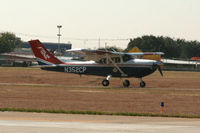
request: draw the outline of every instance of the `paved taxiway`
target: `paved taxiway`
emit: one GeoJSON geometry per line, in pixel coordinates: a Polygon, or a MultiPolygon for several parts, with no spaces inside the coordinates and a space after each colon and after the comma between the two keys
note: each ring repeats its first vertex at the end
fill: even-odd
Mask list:
{"type": "Polygon", "coordinates": [[[186,119],[176,118],[144,117],[109,116],[81,115],[56,114],[38,113],[29,113],[7,112],[0,112],[0,131],[3,133],[29,133],[44,132],[53,133],[57,132],[62,133],[70,132],[75,133],[83,133],[81,132],[94,133],[106,132],[113,133],[122,133],[120,132],[128,133],[132,132],[137,133],[158,133],[162,132],[169,133],[174,132],[189,133],[187,132],[194,133],[199,133],[200,129],[200,119],[186,119]]]}

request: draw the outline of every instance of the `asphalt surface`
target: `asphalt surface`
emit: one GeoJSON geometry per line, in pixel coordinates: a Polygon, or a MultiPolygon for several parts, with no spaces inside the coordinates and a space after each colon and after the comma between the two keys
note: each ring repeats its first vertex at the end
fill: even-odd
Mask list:
{"type": "Polygon", "coordinates": [[[91,133],[98,133],[102,132],[107,133],[133,133],[131,132],[138,133],[158,133],[162,132],[167,133],[177,132],[184,133],[199,133],[200,129],[200,119],[193,119],[171,118],[151,117],[147,117],[113,116],[107,116],[101,115],[103,116],[93,115],[80,115],[58,114],[36,113],[29,113],[7,112],[0,112],[0,133],[32,133],[41,132],[56,133],[54,132],[64,133],[68,132],[73,133],[80,133],[84,132],[91,133]]]}

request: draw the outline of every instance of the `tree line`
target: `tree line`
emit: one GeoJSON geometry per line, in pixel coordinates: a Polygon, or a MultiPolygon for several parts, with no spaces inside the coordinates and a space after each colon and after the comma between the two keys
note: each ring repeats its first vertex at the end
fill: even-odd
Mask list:
{"type": "Polygon", "coordinates": [[[4,53],[13,51],[15,48],[20,47],[23,42],[22,42],[20,38],[16,37],[16,35],[12,33],[6,32],[4,33],[0,33],[0,53],[4,53]]]}
{"type": "MultiPolygon", "coordinates": [[[[144,36],[131,39],[127,46],[127,48],[123,51],[127,52],[133,48],[135,46],[136,46],[141,50],[144,52],[163,52],[165,53],[164,57],[167,58],[182,58],[189,59],[192,57],[200,57],[200,42],[196,41],[187,41],[183,39],[174,39],[169,37],[157,36],[158,37],[151,35],[146,35],[144,36]]],[[[16,35],[12,33],[6,32],[4,33],[0,33],[0,53],[10,52],[14,50],[16,48],[20,47],[23,42],[22,41],[20,38],[16,37],[16,35]]],[[[108,50],[115,51],[121,51],[123,50],[114,46],[113,46],[105,48],[108,50]]]]}
{"type": "Polygon", "coordinates": [[[144,35],[146,36],[139,37],[132,39],[130,39],[130,43],[129,41],[127,48],[125,50],[126,52],[130,50],[135,46],[136,46],[144,52],[163,52],[165,53],[164,57],[167,58],[185,58],[189,59],[192,57],[200,57],[200,42],[196,41],[187,41],[183,39],[175,39],[168,37],[158,36],[158,37],[151,35],[144,35]]]}

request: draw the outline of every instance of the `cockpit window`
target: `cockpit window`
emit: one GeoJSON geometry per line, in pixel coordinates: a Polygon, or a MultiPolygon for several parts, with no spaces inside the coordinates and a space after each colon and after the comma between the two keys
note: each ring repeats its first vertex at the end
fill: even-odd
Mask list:
{"type": "Polygon", "coordinates": [[[111,59],[116,63],[120,63],[120,57],[114,57],[112,58],[111,59]]]}
{"type": "Polygon", "coordinates": [[[125,54],[120,57],[111,57],[112,60],[111,62],[111,60],[108,59],[107,61],[107,58],[103,58],[99,60],[99,63],[105,64],[109,63],[107,64],[112,64],[112,62],[113,61],[115,63],[127,62],[128,61],[132,59],[134,59],[134,57],[130,55],[126,54],[125,54]]]}
{"type": "Polygon", "coordinates": [[[106,64],[107,60],[106,62],[106,58],[103,58],[99,60],[99,63],[104,64],[106,64]]]}
{"type": "MultiPolygon", "coordinates": [[[[109,64],[113,64],[112,63],[113,60],[114,63],[120,63],[121,61],[120,57],[113,57],[111,58],[112,60],[111,62],[109,59],[108,62],[109,64]]],[[[107,58],[103,58],[99,60],[99,63],[106,64],[107,64],[107,58]]]]}
{"type": "Polygon", "coordinates": [[[133,57],[129,55],[125,54],[122,56],[124,62],[128,61],[132,59],[133,59],[133,57]]]}

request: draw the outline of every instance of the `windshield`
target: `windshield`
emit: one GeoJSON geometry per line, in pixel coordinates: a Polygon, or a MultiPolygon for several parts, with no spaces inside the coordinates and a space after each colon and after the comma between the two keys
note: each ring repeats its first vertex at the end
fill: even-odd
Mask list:
{"type": "Polygon", "coordinates": [[[126,54],[125,54],[122,56],[123,62],[126,62],[132,59],[134,59],[134,57],[130,55],[126,54]]]}

